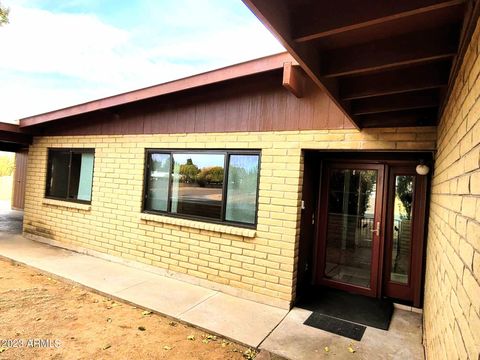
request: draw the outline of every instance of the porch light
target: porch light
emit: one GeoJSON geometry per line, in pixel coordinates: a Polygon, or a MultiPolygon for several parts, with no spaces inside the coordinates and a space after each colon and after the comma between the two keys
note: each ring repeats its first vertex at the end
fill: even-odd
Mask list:
{"type": "Polygon", "coordinates": [[[416,173],[420,175],[427,175],[429,172],[430,168],[426,165],[424,164],[423,160],[421,160],[419,165],[416,166],[416,173]]]}

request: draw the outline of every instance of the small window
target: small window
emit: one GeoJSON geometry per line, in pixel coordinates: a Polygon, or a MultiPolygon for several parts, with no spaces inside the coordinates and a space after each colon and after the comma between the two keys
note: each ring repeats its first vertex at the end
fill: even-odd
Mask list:
{"type": "Polygon", "coordinates": [[[46,189],[46,197],[62,200],[90,203],[91,199],[93,177],[94,153],[94,149],[50,149],[48,155],[48,163],[46,189]]]}
{"type": "Polygon", "coordinates": [[[241,151],[174,151],[148,150],[144,210],[150,212],[168,213],[177,216],[250,226],[254,226],[256,222],[259,164],[260,155],[258,151],[253,152],[241,151]]]}

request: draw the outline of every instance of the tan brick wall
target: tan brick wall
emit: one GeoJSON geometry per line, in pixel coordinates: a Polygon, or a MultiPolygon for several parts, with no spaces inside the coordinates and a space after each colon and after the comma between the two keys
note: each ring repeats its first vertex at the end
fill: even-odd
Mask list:
{"type": "Polygon", "coordinates": [[[257,133],[237,133],[111,136],[36,137],[29,153],[24,227],[25,233],[32,233],[68,244],[87,248],[237,288],[282,300],[287,307],[294,297],[296,258],[298,249],[300,205],[303,170],[302,149],[345,149],[426,150],[435,148],[436,128],[378,129],[360,132],[353,130],[335,130],[257,133]],[[140,219],[144,166],[144,148],[221,148],[262,149],[257,235],[252,238],[178,225],[140,219]],[[91,210],[74,209],[43,203],[46,173],[47,151],[49,147],[82,147],[95,148],[95,163],[91,210]]]}
{"type": "Polygon", "coordinates": [[[480,165],[480,70],[479,41],[480,25],[476,31],[464,60],[443,117],[438,128],[438,150],[435,161],[430,212],[427,256],[426,287],[424,310],[425,340],[428,359],[478,359],[480,351],[480,165]]]}

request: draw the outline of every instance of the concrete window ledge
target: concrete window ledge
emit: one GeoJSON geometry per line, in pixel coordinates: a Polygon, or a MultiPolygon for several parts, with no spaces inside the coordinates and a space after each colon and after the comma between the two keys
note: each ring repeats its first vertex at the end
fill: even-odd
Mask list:
{"type": "Polygon", "coordinates": [[[237,227],[225,225],[208,223],[204,222],[165,216],[159,215],[150,214],[142,213],[139,219],[144,220],[158,222],[193,228],[206,230],[216,232],[229,234],[236,235],[249,238],[254,238],[256,234],[256,230],[252,229],[248,229],[237,227]]]}
{"type": "Polygon", "coordinates": [[[41,204],[48,205],[58,206],[61,207],[75,209],[79,210],[90,211],[91,209],[91,205],[87,204],[76,203],[74,202],[65,201],[50,199],[43,199],[41,204]]]}

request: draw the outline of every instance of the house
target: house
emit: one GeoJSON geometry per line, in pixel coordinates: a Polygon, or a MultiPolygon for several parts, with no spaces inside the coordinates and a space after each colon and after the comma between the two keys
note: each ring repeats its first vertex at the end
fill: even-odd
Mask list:
{"type": "Polygon", "coordinates": [[[478,1],[377,1],[366,7],[360,2],[336,2],[244,0],[246,4],[287,48],[286,52],[183,79],[23,119],[18,126],[0,124],[0,146],[15,151],[29,145],[25,203],[24,234],[33,239],[111,259],[122,259],[133,265],[153,268],[184,280],[286,309],[316,284],[374,297],[387,297],[424,310],[424,335],[428,358],[438,358],[447,353],[463,358],[478,359],[480,344],[480,76],[478,1]]]}

